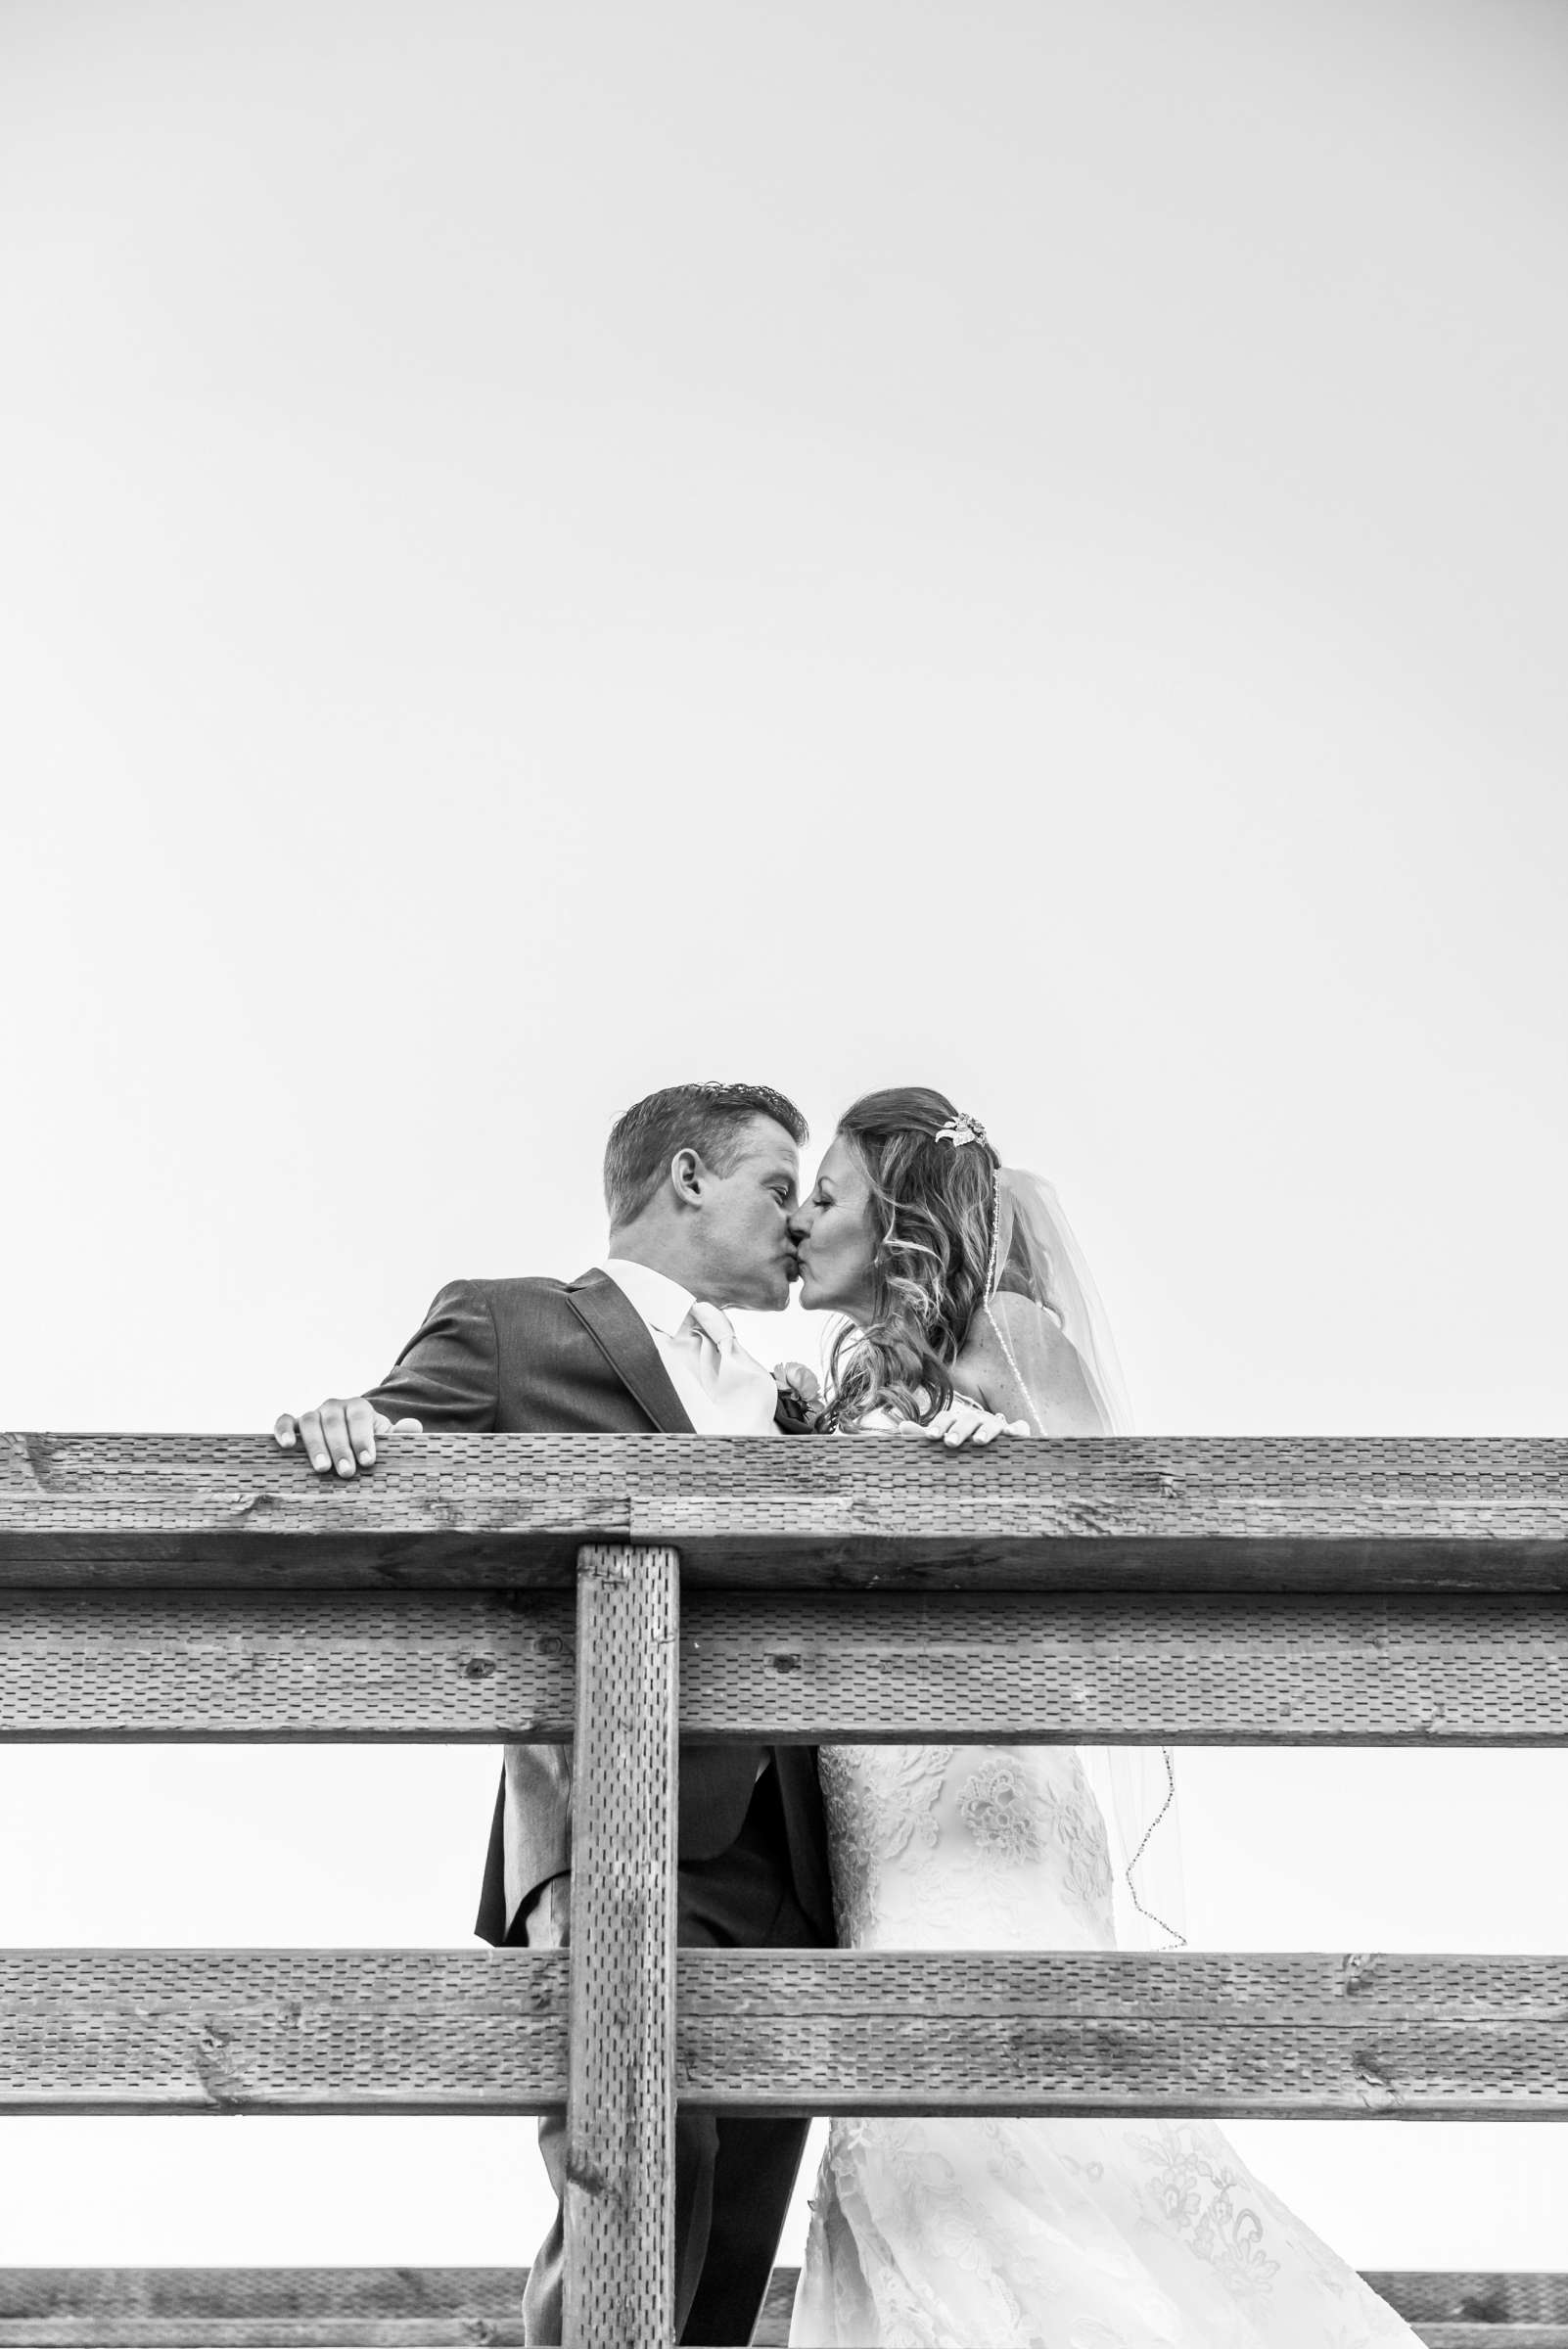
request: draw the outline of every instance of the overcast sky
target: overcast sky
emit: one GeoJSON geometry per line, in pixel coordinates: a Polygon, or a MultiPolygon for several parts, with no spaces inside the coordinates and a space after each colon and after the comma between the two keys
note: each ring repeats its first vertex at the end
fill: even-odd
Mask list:
{"type": "MultiPolygon", "coordinates": [[[[935,1082],[1059,1185],[1108,1300],[1142,1425],[1184,1432],[1559,1432],[1563,1423],[1568,581],[1568,12],[1555,0],[1063,0],[668,6],[0,0],[0,536],[9,1306],[0,1424],[232,1430],[379,1374],[447,1276],[579,1268],[599,1251],[602,1135],[628,1099],[680,1077],[755,1076],[795,1093],[825,1142],[838,1108],[871,1083],[935,1082]]],[[[0,1766],[0,1942],[463,1944],[494,1772],[484,1752],[28,1750],[0,1766]]],[[[10,2261],[501,2261],[527,2257],[543,2209],[524,2123],[0,2123],[0,2258],[10,2261]]],[[[1197,1933],[1217,1946],[1566,1949],[1559,1757],[1196,1755],[1183,1768],[1197,1933]]],[[[1362,2265],[1568,2265],[1568,2155],[1552,2130],[1238,2130],[1281,2191],[1362,2265]]],[[[815,1343],[796,1314],[748,1332],[766,1359],[815,1343]]]]}

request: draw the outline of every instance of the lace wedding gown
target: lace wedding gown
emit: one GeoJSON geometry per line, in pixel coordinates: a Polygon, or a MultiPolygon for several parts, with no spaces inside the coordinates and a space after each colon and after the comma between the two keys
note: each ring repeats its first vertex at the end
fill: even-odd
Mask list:
{"type": "MultiPolygon", "coordinates": [[[[870,2119],[835,2120],[819,2173],[790,2341],[816,2349],[983,2344],[1039,2349],[1360,2349],[1418,2337],[1247,2170],[1217,2127],[1205,2121],[870,2119]]],[[[1111,1859],[1105,1824],[1077,1750],[1064,1747],[836,1747],[820,1753],[840,1944],[855,1949],[1114,1948],[1111,1859]]]]}

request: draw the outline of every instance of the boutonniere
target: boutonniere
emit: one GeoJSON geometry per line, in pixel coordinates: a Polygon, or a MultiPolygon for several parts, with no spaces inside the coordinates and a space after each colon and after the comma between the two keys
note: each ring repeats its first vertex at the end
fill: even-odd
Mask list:
{"type": "Polygon", "coordinates": [[[779,1406],[784,1416],[800,1428],[812,1432],[819,1430],[826,1416],[819,1379],[807,1366],[799,1362],[784,1362],[773,1366],[772,1375],[780,1400],[779,1406]]]}

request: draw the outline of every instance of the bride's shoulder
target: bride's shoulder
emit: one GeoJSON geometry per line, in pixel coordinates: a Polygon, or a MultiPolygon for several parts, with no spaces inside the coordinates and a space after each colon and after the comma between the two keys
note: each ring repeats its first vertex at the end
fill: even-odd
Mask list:
{"type": "Polygon", "coordinates": [[[1055,1313],[1015,1292],[999,1291],[987,1300],[972,1321],[961,1359],[1005,1360],[1009,1349],[1025,1343],[1033,1350],[1073,1352],[1055,1313]]]}
{"type": "Polygon", "coordinates": [[[976,1315],[956,1366],[962,1383],[1010,1418],[1030,1418],[1041,1432],[1060,1435],[1100,1433],[1102,1424],[1078,1355],[1055,1313],[1016,1293],[1002,1291],[992,1296],[976,1315]]]}

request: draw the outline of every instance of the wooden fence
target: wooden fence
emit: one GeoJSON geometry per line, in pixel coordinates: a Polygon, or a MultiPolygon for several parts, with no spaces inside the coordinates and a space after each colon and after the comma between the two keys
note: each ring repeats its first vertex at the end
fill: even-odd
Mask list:
{"type": "MultiPolygon", "coordinates": [[[[594,1437],[406,1439],[353,1485],[318,1484],[301,1462],[254,1438],[12,1436],[0,1440],[0,1732],[14,1739],[576,1741],[576,1859],[570,1954],[17,1952],[0,1956],[0,2111],[23,2112],[570,2112],[568,2338],[597,2348],[668,2341],[671,2291],[669,2151],[675,2098],[755,2111],[1530,2118],[1568,2117],[1568,1958],[688,1952],[673,1954],[675,1730],[714,1740],[1546,1744],[1568,1740],[1568,1445],[1531,1441],[1114,1441],[1019,1445],[954,1457],[912,1445],[594,1437]]],[[[517,2340],[518,2272],[0,2272],[0,2344],[333,2343],[517,2340]]],[[[1376,2276],[1430,2344],[1568,2344],[1568,2277],[1376,2276]]]]}

